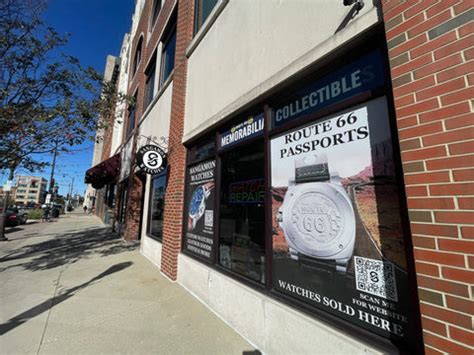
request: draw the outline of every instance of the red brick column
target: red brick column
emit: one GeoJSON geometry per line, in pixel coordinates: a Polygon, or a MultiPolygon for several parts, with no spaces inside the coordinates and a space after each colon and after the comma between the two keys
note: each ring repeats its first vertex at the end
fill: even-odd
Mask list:
{"type": "Polygon", "coordinates": [[[187,59],[185,55],[186,48],[192,38],[193,32],[193,17],[194,13],[192,0],[180,0],[178,4],[177,31],[176,54],[173,83],[169,146],[169,153],[168,160],[170,171],[165,199],[163,243],[161,271],[173,280],[177,279],[177,259],[181,246],[183,213],[184,207],[184,191],[186,150],[182,143],[183,132],[184,128],[187,64],[187,59]]]}
{"type": "Polygon", "coordinates": [[[142,209],[146,207],[142,205],[142,200],[143,182],[136,175],[131,172],[133,175],[131,185],[129,185],[129,189],[127,203],[127,208],[125,214],[125,225],[123,234],[123,238],[128,241],[136,240],[139,238],[140,228],[140,221],[142,213],[142,209]]]}
{"type": "Polygon", "coordinates": [[[387,37],[396,112],[414,249],[425,349],[427,354],[450,353],[473,353],[474,337],[472,332],[473,294],[474,240],[474,119],[471,101],[474,96],[473,53],[473,10],[471,1],[394,1],[384,0],[382,5],[387,37]]]}

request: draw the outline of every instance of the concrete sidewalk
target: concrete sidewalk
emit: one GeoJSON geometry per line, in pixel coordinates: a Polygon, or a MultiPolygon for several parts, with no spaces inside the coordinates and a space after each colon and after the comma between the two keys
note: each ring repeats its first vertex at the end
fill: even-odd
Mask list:
{"type": "Polygon", "coordinates": [[[37,233],[17,232],[7,235],[11,240],[0,244],[0,353],[5,354],[35,353],[40,354],[66,353],[85,354],[110,353],[145,354],[240,354],[254,351],[253,347],[249,344],[182,288],[162,277],[157,269],[138,253],[138,245],[126,244],[112,234],[93,216],[74,213],[62,217],[43,228],[37,233]]]}

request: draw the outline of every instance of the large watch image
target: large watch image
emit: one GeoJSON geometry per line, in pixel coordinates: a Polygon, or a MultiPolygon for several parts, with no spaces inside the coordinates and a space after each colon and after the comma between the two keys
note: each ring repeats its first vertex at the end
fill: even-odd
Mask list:
{"type": "Polygon", "coordinates": [[[210,194],[214,184],[204,184],[206,185],[201,185],[196,188],[193,193],[191,199],[189,209],[189,217],[190,223],[189,227],[191,231],[195,228],[197,223],[201,218],[204,214],[206,206],[206,201],[210,194]]]}
{"type": "Polygon", "coordinates": [[[330,176],[326,154],[317,154],[303,157],[295,160],[295,179],[290,181],[284,200],[278,211],[277,219],[280,227],[283,231],[289,249],[290,257],[295,260],[309,260],[335,263],[336,271],[346,273],[348,264],[353,254],[355,242],[356,221],[353,207],[348,195],[341,183],[338,175],[330,176]]]}

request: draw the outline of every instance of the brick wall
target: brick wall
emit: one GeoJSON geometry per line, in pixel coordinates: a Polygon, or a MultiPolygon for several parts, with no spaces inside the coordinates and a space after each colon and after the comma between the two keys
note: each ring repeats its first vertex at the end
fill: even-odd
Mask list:
{"type": "Polygon", "coordinates": [[[142,208],[143,182],[136,174],[132,174],[131,182],[129,186],[129,191],[128,195],[127,206],[125,214],[125,224],[123,232],[123,238],[128,241],[136,240],[139,238],[140,230],[140,221],[142,214],[142,208]]]}
{"type": "Polygon", "coordinates": [[[161,271],[173,280],[176,280],[177,274],[177,259],[181,246],[183,212],[184,208],[184,191],[186,151],[182,143],[184,128],[185,106],[187,67],[187,59],[185,55],[186,48],[192,38],[193,32],[193,14],[194,16],[193,0],[180,0],[178,4],[177,33],[175,63],[173,83],[170,129],[168,162],[170,167],[170,173],[165,198],[163,243],[161,271]]]}
{"type": "Polygon", "coordinates": [[[425,349],[426,353],[472,353],[474,344],[472,328],[474,265],[474,131],[473,101],[474,94],[473,55],[474,10],[472,1],[447,0],[439,1],[386,1],[382,3],[389,54],[396,113],[414,250],[425,349]]]}
{"type": "MultiPolygon", "coordinates": [[[[131,164],[128,183],[129,193],[127,201],[127,211],[124,225],[123,238],[127,240],[135,240],[139,238],[140,219],[144,209],[148,206],[142,206],[143,188],[143,182],[135,176],[135,158],[137,138],[136,136],[141,119],[145,108],[143,107],[145,83],[146,79],[145,71],[150,59],[155,51],[167,21],[174,7],[174,1],[166,1],[161,10],[151,33],[150,30],[150,16],[153,4],[152,0],[146,1],[139,20],[136,32],[131,42],[130,73],[131,77],[127,94],[131,96],[136,95],[137,99],[135,109],[135,129],[132,133],[134,142],[132,151],[131,164]],[[135,74],[132,74],[135,56],[135,52],[140,38],[143,38],[142,45],[142,56],[135,74]]],[[[127,133],[127,129],[124,129],[123,141],[128,138],[127,133]]],[[[124,123],[124,128],[128,127],[127,116],[124,123]]],[[[158,53],[158,61],[160,57],[158,53]]]]}

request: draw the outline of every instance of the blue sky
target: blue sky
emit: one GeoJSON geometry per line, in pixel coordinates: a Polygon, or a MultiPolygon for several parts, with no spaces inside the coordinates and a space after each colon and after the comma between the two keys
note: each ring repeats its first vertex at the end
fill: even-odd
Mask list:
{"type": "MultiPolygon", "coordinates": [[[[135,0],[47,0],[47,8],[43,17],[44,22],[54,28],[61,34],[70,33],[69,43],[62,49],[64,53],[77,57],[83,66],[92,66],[102,74],[105,66],[105,62],[107,54],[118,55],[124,34],[130,30],[131,24],[131,17],[135,4],[135,0]]],[[[74,179],[74,191],[82,195],[85,189],[85,184],[83,183],[85,170],[90,167],[94,142],[87,142],[81,146],[74,148],[75,152],[65,155],[60,155],[57,160],[55,179],[59,184],[60,194],[66,194],[73,177],[74,179]]],[[[33,174],[46,177],[49,181],[51,167],[47,167],[44,172],[33,174]]],[[[30,174],[25,171],[18,171],[17,174],[30,174]]],[[[44,160],[51,161],[52,157],[45,156],[44,160]]]]}

